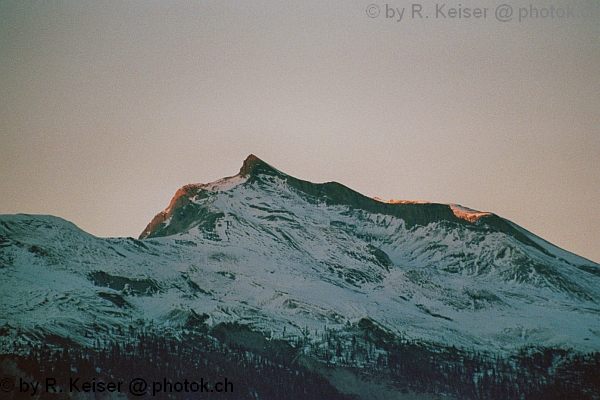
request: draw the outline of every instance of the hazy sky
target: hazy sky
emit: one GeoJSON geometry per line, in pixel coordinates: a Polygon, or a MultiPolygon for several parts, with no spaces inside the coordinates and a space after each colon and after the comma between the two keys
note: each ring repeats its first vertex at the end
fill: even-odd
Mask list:
{"type": "MultiPolygon", "coordinates": [[[[503,216],[563,248],[600,263],[600,16],[586,12],[580,19],[584,5],[598,7],[598,2],[500,1],[448,2],[436,16],[435,2],[421,1],[423,19],[411,14],[411,2],[337,1],[265,2],[141,0],[100,1],[0,0],[0,213],[47,213],[70,220],[86,231],[99,236],[138,236],[155,214],[165,208],[177,189],[185,184],[211,181],[237,173],[244,158],[251,152],[287,174],[315,182],[338,181],[368,196],[456,203],[503,216]],[[449,18],[450,7],[487,7],[486,18],[449,18]],[[515,11],[510,22],[498,21],[496,10],[504,2],[515,11]],[[405,7],[403,18],[398,22],[398,9],[405,7]]],[[[504,8],[498,17],[508,17],[504,8]]]]}

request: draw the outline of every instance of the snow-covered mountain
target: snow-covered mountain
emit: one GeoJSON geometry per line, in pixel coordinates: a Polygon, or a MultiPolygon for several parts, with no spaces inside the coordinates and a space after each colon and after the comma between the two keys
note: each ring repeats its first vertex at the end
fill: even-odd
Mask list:
{"type": "Polygon", "coordinates": [[[587,351],[600,349],[600,265],[560,249],[499,216],[452,205],[370,199],[336,182],[316,184],[290,177],[251,155],[245,161],[238,175],[210,183],[183,186],[165,210],[156,216],[137,240],[132,238],[101,239],[88,234],[66,221],[52,216],[8,215],[0,216],[0,292],[0,323],[33,335],[54,334],[85,342],[99,326],[128,325],[140,319],[170,326],[182,325],[191,317],[204,315],[208,324],[236,321],[275,337],[325,329],[342,330],[366,317],[391,333],[415,340],[486,350],[512,350],[528,345],[549,346],[587,351]]]}
{"type": "Polygon", "coordinates": [[[573,349],[583,352],[600,350],[600,265],[564,251],[499,216],[453,205],[371,199],[335,182],[315,184],[286,175],[252,155],[245,160],[239,174],[212,183],[187,185],[178,190],[168,207],[154,218],[138,239],[129,238],[100,239],[55,216],[23,215],[0,215],[0,327],[4,326],[2,339],[5,344],[18,334],[33,339],[55,334],[84,344],[92,341],[96,333],[117,325],[126,328],[141,321],[152,321],[154,326],[179,327],[196,322],[214,325],[236,321],[275,338],[302,336],[316,343],[321,337],[312,333],[328,329],[342,332],[367,319],[397,337],[445,346],[507,353],[528,345],[573,349]]]}

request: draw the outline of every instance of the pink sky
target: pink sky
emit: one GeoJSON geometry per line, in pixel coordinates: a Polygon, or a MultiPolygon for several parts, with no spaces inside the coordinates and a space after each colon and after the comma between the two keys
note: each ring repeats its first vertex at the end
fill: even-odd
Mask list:
{"type": "MultiPolygon", "coordinates": [[[[483,1],[476,4],[491,9],[487,19],[435,19],[434,2],[421,2],[429,18],[411,19],[407,11],[401,22],[386,17],[386,7],[409,7],[405,2],[308,1],[285,5],[280,2],[140,1],[65,2],[7,0],[0,3],[0,213],[42,213],[63,217],[96,236],[138,236],[155,214],[166,207],[177,189],[187,183],[207,182],[235,174],[250,152],[286,173],[315,182],[338,181],[366,195],[389,199],[415,199],[457,204],[506,217],[552,243],[600,263],[600,18],[514,20],[499,23],[493,12],[502,2],[483,1]],[[366,14],[371,3],[381,11],[375,19],[366,14]]],[[[510,2],[515,9],[533,4],[541,9],[557,3],[510,2]]],[[[587,2],[567,2],[574,8],[587,2]]]]}

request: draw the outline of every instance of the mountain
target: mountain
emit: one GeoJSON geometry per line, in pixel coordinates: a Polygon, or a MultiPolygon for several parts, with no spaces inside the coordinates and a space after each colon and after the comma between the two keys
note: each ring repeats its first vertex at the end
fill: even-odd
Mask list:
{"type": "MultiPolygon", "coordinates": [[[[187,185],[178,190],[166,209],[155,216],[138,238],[98,238],[55,216],[0,215],[0,354],[15,354],[28,345],[69,340],[69,346],[98,347],[100,338],[106,343],[123,339],[128,331],[150,326],[157,332],[209,334],[213,339],[236,344],[260,353],[267,344],[282,343],[294,349],[293,361],[318,370],[308,359],[356,368],[379,368],[376,360],[387,357],[386,366],[400,344],[424,346],[432,355],[445,349],[509,358],[531,347],[584,355],[600,351],[600,265],[556,247],[501,216],[456,205],[368,198],[337,182],[318,184],[296,179],[250,154],[237,175],[206,184],[187,185]],[[357,334],[369,352],[357,352],[357,334]]],[[[550,369],[557,371],[556,356],[550,369]]]]}

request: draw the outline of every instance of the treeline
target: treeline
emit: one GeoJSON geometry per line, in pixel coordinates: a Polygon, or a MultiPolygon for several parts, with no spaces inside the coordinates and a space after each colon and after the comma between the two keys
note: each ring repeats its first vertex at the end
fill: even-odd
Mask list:
{"type": "Polygon", "coordinates": [[[425,344],[395,337],[380,328],[369,320],[363,319],[353,334],[343,333],[332,330],[321,332],[321,345],[307,346],[308,354],[329,364],[351,368],[358,373],[366,373],[386,379],[402,391],[443,394],[465,399],[600,399],[600,353],[582,354],[567,350],[531,347],[522,349],[517,353],[505,358],[496,354],[482,353],[474,350],[468,351],[450,347],[429,346],[425,344]]]}
{"type": "MultiPolygon", "coordinates": [[[[194,399],[348,399],[352,397],[342,395],[317,369],[304,367],[297,361],[300,355],[321,361],[324,368],[344,368],[353,372],[357,380],[367,377],[394,387],[396,391],[439,394],[462,399],[600,399],[600,353],[580,354],[565,350],[542,348],[527,348],[506,358],[496,355],[447,347],[429,346],[393,336],[368,320],[362,320],[351,333],[328,330],[314,333],[320,340],[310,341],[303,337],[288,337],[283,340],[268,340],[259,333],[239,324],[221,324],[208,333],[196,329],[162,330],[148,326],[97,338],[93,347],[82,347],[58,337],[47,338],[45,345],[30,345],[14,349],[13,355],[0,356],[0,366],[6,369],[6,360],[14,360],[17,371],[21,371],[32,381],[43,382],[48,376],[65,383],[72,377],[128,382],[138,377],[150,382],[168,380],[175,382],[204,380],[213,383],[226,379],[233,384],[233,393],[183,393],[161,394],[155,398],[194,399]]],[[[50,394],[51,399],[69,398],[67,394],[50,394]]],[[[12,376],[4,369],[2,376],[12,376]]]]}
{"type": "MultiPolygon", "coordinates": [[[[46,378],[51,377],[61,384],[62,393],[42,393],[40,399],[66,399],[73,395],[68,388],[69,379],[79,377],[81,381],[124,381],[122,393],[130,399],[150,398],[169,399],[353,399],[341,394],[322,376],[298,365],[292,366],[289,361],[283,364],[233,345],[229,346],[203,333],[181,331],[177,335],[145,329],[130,329],[131,336],[118,341],[95,341],[100,347],[91,348],[78,346],[63,339],[57,342],[31,346],[23,355],[24,347],[19,348],[21,355],[0,355],[1,375],[11,377],[18,386],[18,379],[22,378],[32,382],[45,382],[46,378]],[[173,384],[186,381],[209,382],[213,390],[215,382],[230,382],[226,392],[176,392],[151,395],[151,382],[164,382],[165,378],[173,384]],[[136,378],[142,378],[149,383],[148,395],[140,397],[127,392],[127,384],[136,378]]],[[[5,395],[16,399],[25,398],[32,399],[31,392],[19,394],[17,387],[5,395]]],[[[99,399],[108,397],[108,393],[92,394],[88,398],[99,399]]]]}

